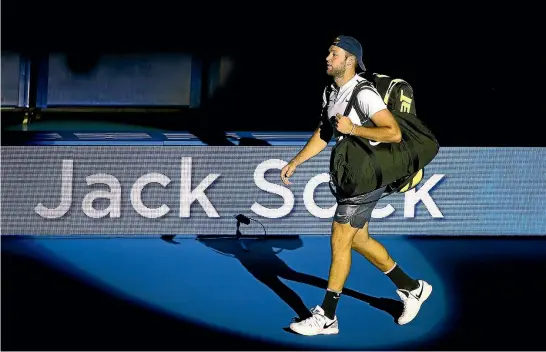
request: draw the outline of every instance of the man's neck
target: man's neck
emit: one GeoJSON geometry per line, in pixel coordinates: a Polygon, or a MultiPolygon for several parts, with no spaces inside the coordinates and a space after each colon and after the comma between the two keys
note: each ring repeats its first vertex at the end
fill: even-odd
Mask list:
{"type": "Polygon", "coordinates": [[[355,76],[355,72],[353,71],[346,71],[343,76],[337,77],[334,78],[334,81],[338,88],[339,87],[340,88],[355,76]]]}

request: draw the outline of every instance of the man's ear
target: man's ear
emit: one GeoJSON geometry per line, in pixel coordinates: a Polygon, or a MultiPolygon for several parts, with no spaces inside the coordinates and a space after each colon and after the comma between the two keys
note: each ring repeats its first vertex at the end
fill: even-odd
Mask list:
{"type": "Polygon", "coordinates": [[[350,65],[356,66],[356,57],[352,55],[347,58],[347,63],[350,65]]]}

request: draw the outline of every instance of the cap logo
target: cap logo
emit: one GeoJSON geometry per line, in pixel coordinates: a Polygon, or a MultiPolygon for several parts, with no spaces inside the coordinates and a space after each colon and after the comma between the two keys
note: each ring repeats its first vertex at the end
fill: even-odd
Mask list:
{"type": "Polygon", "coordinates": [[[339,43],[340,39],[338,36],[334,41],[334,45],[337,45],[339,43]]]}

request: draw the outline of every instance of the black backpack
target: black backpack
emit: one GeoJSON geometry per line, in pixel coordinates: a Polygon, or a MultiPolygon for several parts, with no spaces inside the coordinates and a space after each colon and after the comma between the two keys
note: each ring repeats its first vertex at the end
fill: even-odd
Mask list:
{"type": "Polygon", "coordinates": [[[420,183],[424,175],[424,167],[432,161],[439,151],[439,144],[435,136],[425,124],[417,117],[416,113],[413,90],[409,83],[401,79],[393,79],[387,75],[373,74],[373,82],[365,80],[356,85],[343,116],[347,116],[352,108],[356,110],[363,126],[374,126],[373,122],[365,117],[355,102],[356,96],[361,89],[371,89],[375,88],[399,124],[402,132],[402,141],[398,143],[379,143],[355,136],[347,135],[333,147],[330,159],[330,169],[331,179],[335,189],[336,197],[348,199],[368,193],[385,186],[387,195],[396,192],[402,193],[414,188],[420,183]]]}

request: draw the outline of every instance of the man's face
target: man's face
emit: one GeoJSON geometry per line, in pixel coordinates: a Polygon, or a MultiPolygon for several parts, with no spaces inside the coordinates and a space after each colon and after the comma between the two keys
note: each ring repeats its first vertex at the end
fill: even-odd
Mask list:
{"type": "Polygon", "coordinates": [[[340,77],[344,75],[346,68],[348,64],[346,58],[346,51],[336,46],[332,45],[329,49],[329,53],[326,59],[327,63],[327,75],[334,77],[340,77]]]}

